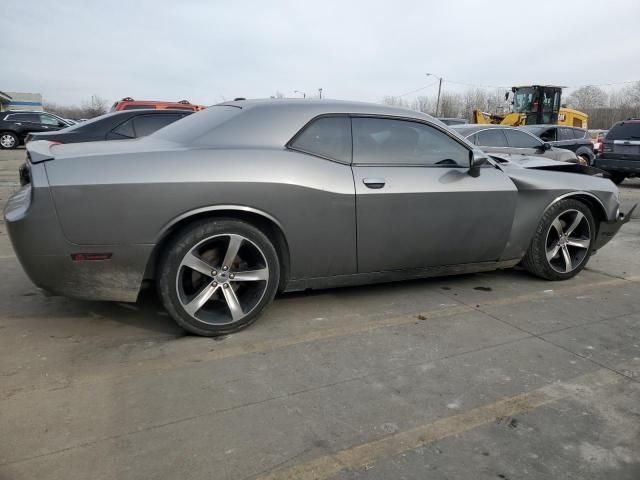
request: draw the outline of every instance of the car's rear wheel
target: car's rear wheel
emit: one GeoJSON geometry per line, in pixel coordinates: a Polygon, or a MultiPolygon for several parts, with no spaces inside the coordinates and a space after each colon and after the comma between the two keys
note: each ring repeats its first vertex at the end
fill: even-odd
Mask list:
{"type": "Polygon", "coordinates": [[[10,132],[0,132],[0,148],[5,149],[13,149],[18,147],[19,143],[19,138],[14,133],[10,132]]]}
{"type": "Polygon", "coordinates": [[[159,269],[158,285],[161,298],[167,310],[178,324],[191,333],[207,336],[227,334],[242,329],[255,321],[264,307],[273,300],[278,286],[280,267],[276,250],[265,234],[248,223],[232,219],[217,219],[193,224],[177,234],[167,248],[159,269]]]}
{"type": "Polygon", "coordinates": [[[618,172],[610,172],[610,179],[617,185],[621,184],[624,180],[625,180],[626,176],[624,173],[618,172]]]}
{"type": "Polygon", "coordinates": [[[524,267],[534,275],[550,280],[562,280],[571,278],[583,269],[591,254],[591,246],[595,237],[596,229],[593,215],[588,206],[578,200],[572,199],[564,199],[554,204],[545,212],[535,232],[534,237],[522,262],[524,267]]]}

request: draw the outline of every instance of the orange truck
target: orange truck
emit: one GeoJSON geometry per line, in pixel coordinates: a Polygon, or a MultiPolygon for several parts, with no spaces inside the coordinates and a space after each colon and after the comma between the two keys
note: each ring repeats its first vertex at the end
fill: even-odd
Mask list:
{"type": "Polygon", "coordinates": [[[164,109],[181,110],[198,111],[203,110],[206,106],[192,104],[186,100],[181,100],[177,102],[154,101],[146,100],[135,100],[130,97],[126,97],[121,100],[114,103],[109,111],[116,111],[136,109],[164,109]]]}

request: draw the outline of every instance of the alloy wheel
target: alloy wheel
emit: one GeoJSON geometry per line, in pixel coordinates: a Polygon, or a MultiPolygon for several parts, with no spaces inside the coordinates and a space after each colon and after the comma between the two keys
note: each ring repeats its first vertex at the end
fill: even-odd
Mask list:
{"type": "Polygon", "coordinates": [[[13,135],[5,134],[1,136],[0,137],[0,145],[4,148],[5,148],[9,149],[14,147],[16,142],[15,138],[13,135]]]}
{"type": "Polygon", "coordinates": [[[267,289],[269,274],[268,266],[264,253],[256,244],[244,236],[236,234],[224,234],[210,237],[198,243],[183,257],[177,272],[176,283],[178,298],[185,312],[197,321],[216,326],[233,324],[240,321],[252,312],[262,299],[267,289]]]}
{"type": "Polygon", "coordinates": [[[585,215],[581,212],[574,209],[570,209],[559,214],[552,223],[547,233],[546,244],[546,257],[551,268],[560,273],[569,273],[578,268],[583,262],[588,254],[591,241],[591,230],[589,222],[585,215]]]}

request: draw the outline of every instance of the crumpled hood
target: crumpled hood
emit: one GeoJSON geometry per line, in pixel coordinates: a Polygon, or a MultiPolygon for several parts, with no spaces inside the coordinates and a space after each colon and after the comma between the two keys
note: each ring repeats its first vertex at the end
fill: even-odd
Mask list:
{"type": "Polygon", "coordinates": [[[523,168],[530,169],[549,170],[592,175],[602,174],[606,175],[605,171],[592,167],[574,163],[563,162],[540,156],[533,156],[502,154],[491,154],[490,156],[496,163],[502,167],[511,168],[523,168]]]}

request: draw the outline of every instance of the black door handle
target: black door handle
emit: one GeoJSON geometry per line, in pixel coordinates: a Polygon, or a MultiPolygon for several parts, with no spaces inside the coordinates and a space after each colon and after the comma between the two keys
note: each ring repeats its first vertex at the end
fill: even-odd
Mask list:
{"type": "Polygon", "coordinates": [[[368,188],[373,189],[380,189],[384,187],[386,183],[385,179],[377,178],[365,178],[364,177],[363,182],[368,188]]]}

